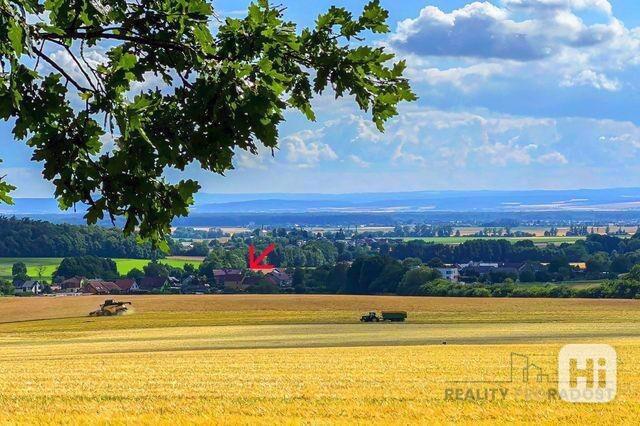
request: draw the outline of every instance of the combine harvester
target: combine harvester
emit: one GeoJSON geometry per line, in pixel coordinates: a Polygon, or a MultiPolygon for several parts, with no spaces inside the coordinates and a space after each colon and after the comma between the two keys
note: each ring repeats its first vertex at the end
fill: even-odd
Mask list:
{"type": "Polygon", "coordinates": [[[367,314],[363,315],[360,319],[361,322],[377,322],[384,321],[395,322],[404,322],[407,317],[407,312],[403,311],[382,311],[379,317],[375,311],[372,311],[367,314]]]}
{"type": "Polygon", "coordinates": [[[89,315],[93,317],[109,316],[113,316],[122,315],[128,311],[128,307],[125,305],[131,305],[131,302],[119,302],[108,299],[102,304],[98,310],[92,312],[91,311],[89,315]]]}

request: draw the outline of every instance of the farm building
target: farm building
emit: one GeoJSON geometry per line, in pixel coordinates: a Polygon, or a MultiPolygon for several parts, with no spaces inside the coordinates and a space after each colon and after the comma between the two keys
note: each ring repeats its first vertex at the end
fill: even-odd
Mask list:
{"type": "Polygon", "coordinates": [[[59,286],[62,291],[73,292],[77,292],[81,291],[82,287],[86,284],[87,280],[85,277],[76,276],[65,280],[60,282],[59,286]]]}
{"type": "Polygon", "coordinates": [[[180,287],[180,291],[183,293],[208,293],[210,290],[210,286],[205,279],[192,275],[183,280],[180,287]]]}
{"type": "Polygon", "coordinates": [[[288,288],[292,286],[292,279],[288,273],[275,269],[262,270],[255,275],[246,276],[243,272],[239,270],[229,275],[219,274],[225,278],[223,281],[217,280],[219,286],[222,281],[225,289],[235,291],[246,291],[249,287],[257,285],[258,283],[266,281],[280,288],[288,288]]]}
{"type": "Polygon", "coordinates": [[[28,280],[26,281],[18,281],[14,282],[15,293],[20,294],[31,293],[36,295],[43,293],[44,287],[39,281],[35,280],[28,280]]]}
{"type": "Polygon", "coordinates": [[[167,282],[167,278],[161,277],[142,277],[139,282],[139,288],[145,291],[149,291],[162,288],[167,282]]]}
{"type": "Polygon", "coordinates": [[[82,291],[83,293],[103,295],[102,294],[120,293],[121,291],[119,287],[113,282],[106,281],[95,279],[97,280],[88,280],[86,284],[83,286],[82,291]]]}
{"type": "Polygon", "coordinates": [[[213,275],[217,285],[221,287],[237,290],[242,290],[246,289],[246,285],[244,283],[245,276],[243,271],[239,269],[218,269],[213,271],[213,275]]]}
{"type": "Polygon", "coordinates": [[[118,286],[121,292],[126,293],[134,292],[140,289],[135,279],[129,278],[125,279],[119,279],[115,281],[116,286],[118,286]]]}
{"type": "Polygon", "coordinates": [[[181,282],[176,278],[172,277],[142,277],[139,282],[139,286],[138,290],[148,291],[159,290],[164,287],[166,288],[179,287],[181,282]]]}
{"type": "Polygon", "coordinates": [[[290,275],[285,272],[278,269],[274,269],[269,275],[271,275],[279,287],[284,288],[291,287],[292,285],[292,279],[290,275]]]}
{"type": "Polygon", "coordinates": [[[442,277],[443,278],[451,282],[459,282],[460,274],[459,269],[456,267],[445,267],[441,268],[436,268],[440,273],[442,277]]]}
{"type": "Polygon", "coordinates": [[[468,262],[470,263],[458,265],[458,268],[462,271],[464,275],[471,275],[482,276],[492,272],[497,273],[513,274],[517,275],[526,264],[522,262],[514,262],[510,263],[500,262],[502,263],[494,262],[468,262]]]}

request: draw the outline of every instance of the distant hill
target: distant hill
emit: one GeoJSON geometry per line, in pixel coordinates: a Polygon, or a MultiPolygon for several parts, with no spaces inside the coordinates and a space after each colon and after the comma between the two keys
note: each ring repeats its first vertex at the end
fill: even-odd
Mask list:
{"type": "Polygon", "coordinates": [[[267,213],[292,212],[414,212],[437,211],[464,212],[517,212],[540,211],[619,211],[640,210],[640,188],[613,188],[607,189],[552,190],[520,191],[434,191],[387,193],[330,194],[202,194],[193,209],[193,213],[263,212],[267,213]]]}
{"type": "MultiPolygon", "coordinates": [[[[26,215],[31,214],[38,215],[57,214],[61,213],[58,203],[55,199],[47,198],[15,198],[14,201],[15,204],[11,206],[3,204],[0,204],[0,214],[5,214],[26,215]]],[[[84,208],[80,209],[84,211],[84,208]]]]}
{"type": "MultiPolygon", "coordinates": [[[[554,212],[587,211],[618,212],[640,211],[640,188],[612,188],[606,189],[548,190],[520,191],[434,191],[379,193],[335,194],[297,194],[275,193],[253,194],[198,194],[192,215],[235,213],[408,213],[431,212],[554,212]]],[[[56,201],[52,199],[18,198],[14,206],[0,205],[0,214],[37,217],[64,214],[67,220],[80,220],[85,210],[84,206],[78,206],[76,211],[60,212],[56,201]]]]}

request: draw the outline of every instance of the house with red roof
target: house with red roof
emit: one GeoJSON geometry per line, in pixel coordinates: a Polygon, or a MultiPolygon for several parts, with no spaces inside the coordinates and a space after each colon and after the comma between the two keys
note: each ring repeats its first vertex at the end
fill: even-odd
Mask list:
{"type": "Polygon", "coordinates": [[[82,291],[84,293],[100,295],[106,294],[110,294],[114,293],[116,294],[121,292],[120,288],[113,282],[105,281],[98,279],[93,280],[87,280],[86,284],[83,286],[82,291]]]}
{"type": "Polygon", "coordinates": [[[128,278],[124,279],[119,279],[115,281],[116,286],[118,286],[121,292],[124,293],[129,293],[134,292],[140,290],[140,288],[137,283],[135,279],[131,278],[128,278]]]}

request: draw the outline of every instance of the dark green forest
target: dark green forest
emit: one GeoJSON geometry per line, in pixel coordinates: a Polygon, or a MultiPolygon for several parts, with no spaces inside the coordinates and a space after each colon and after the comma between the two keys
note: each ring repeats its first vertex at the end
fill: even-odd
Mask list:
{"type": "Polygon", "coordinates": [[[102,257],[123,258],[152,258],[153,255],[160,256],[159,252],[152,250],[150,244],[138,244],[135,236],[124,236],[120,229],[95,226],[80,226],[64,224],[54,224],[47,222],[27,219],[9,218],[0,217],[0,257],[68,257],[90,255],[102,257]]]}

